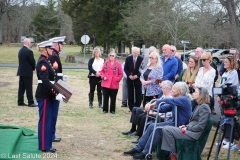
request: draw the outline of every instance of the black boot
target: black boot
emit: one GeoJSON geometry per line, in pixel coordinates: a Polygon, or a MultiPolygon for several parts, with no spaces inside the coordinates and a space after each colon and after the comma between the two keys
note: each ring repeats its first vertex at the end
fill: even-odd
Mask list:
{"type": "Polygon", "coordinates": [[[93,108],[93,104],[94,94],[93,93],[89,93],[89,108],[93,108]]]}
{"type": "Polygon", "coordinates": [[[99,108],[103,108],[102,105],[102,93],[99,93],[97,94],[98,96],[99,108]]]}

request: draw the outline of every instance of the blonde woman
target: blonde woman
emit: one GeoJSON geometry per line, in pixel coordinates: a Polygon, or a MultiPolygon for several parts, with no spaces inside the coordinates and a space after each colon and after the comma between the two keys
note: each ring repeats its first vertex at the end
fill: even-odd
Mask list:
{"type": "Polygon", "coordinates": [[[145,106],[145,104],[155,98],[157,98],[161,91],[161,89],[158,83],[156,83],[156,80],[161,80],[163,77],[163,69],[159,56],[160,55],[156,52],[152,52],[149,56],[149,60],[147,66],[143,71],[141,75],[140,80],[142,84],[142,94],[144,95],[143,106],[145,106]]]}
{"type": "Polygon", "coordinates": [[[89,108],[93,108],[93,107],[94,92],[97,85],[97,93],[98,99],[99,105],[98,103],[99,108],[102,108],[102,98],[101,85],[101,81],[100,70],[101,70],[104,63],[104,59],[101,58],[101,53],[100,48],[96,47],[93,50],[92,57],[94,57],[90,59],[88,63],[89,75],[88,74],[90,88],[89,97],[89,108]]]}
{"type": "Polygon", "coordinates": [[[187,68],[182,71],[178,80],[178,81],[182,81],[187,83],[189,86],[190,93],[193,93],[193,89],[192,84],[196,82],[195,81],[199,68],[199,58],[195,56],[190,56],[189,61],[187,68]]]}
{"type": "Polygon", "coordinates": [[[211,101],[210,105],[212,112],[212,114],[215,114],[214,108],[212,100],[213,100],[212,96],[212,90],[214,83],[214,79],[216,74],[216,70],[211,66],[212,61],[212,57],[210,52],[206,52],[202,54],[200,59],[203,65],[203,67],[200,67],[200,68],[197,75],[194,86],[200,88],[198,87],[203,87],[207,89],[210,97],[212,98],[211,101]]]}

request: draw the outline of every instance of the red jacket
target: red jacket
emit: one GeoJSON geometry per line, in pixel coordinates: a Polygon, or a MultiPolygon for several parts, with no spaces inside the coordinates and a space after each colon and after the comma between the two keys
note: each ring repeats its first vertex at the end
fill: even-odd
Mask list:
{"type": "Polygon", "coordinates": [[[115,60],[113,65],[112,66],[110,60],[106,60],[104,64],[100,72],[100,73],[102,80],[101,86],[106,88],[113,89],[118,89],[119,87],[119,83],[121,80],[123,76],[123,73],[121,63],[116,60],[115,60]],[[108,79],[104,80],[104,78],[105,77],[108,79]]]}

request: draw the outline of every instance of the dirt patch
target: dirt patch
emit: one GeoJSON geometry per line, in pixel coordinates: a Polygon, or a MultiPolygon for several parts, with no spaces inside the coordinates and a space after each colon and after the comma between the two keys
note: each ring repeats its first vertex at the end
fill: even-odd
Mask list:
{"type": "Polygon", "coordinates": [[[4,87],[10,85],[10,82],[0,82],[0,87],[4,87]]]}

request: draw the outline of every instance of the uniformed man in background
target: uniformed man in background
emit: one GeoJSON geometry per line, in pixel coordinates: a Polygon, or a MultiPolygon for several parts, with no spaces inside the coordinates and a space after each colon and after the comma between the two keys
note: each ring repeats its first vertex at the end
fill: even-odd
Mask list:
{"type": "MultiPolygon", "coordinates": [[[[61,61],[59,55],[63,48],[66,43],[65,44],[64,40],[66,36],[61,36],[63,37],[55,37],[49,40],[50,41],[53,43],[53,50],[52,54],[49,58],[50,61],[55,71],[55,76],[54,81],[56,82],[60,79],[66,81],[67,81],[69,77],[65,75],[64,77],[62,71],[62,66],[61,61]]],[[[52,141],[55,142],[60,142],[61,140],[61,138],[57,138],[55,134],[56,132],[56,126],[58,114],[59,109],[60,101],[56,100],[54,102],[53,115],[53,119],[52,124],[53,122],[52,129],[52,141]]]]}

